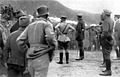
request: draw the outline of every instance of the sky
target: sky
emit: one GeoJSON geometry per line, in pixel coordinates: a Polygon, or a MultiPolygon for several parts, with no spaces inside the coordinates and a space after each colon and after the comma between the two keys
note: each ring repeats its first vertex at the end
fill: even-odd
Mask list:
{"type": "Polygon", "coordinates": [[[58,1],[63,4],[63,5],[68,7],[74,10],[82,10],[87,11],[93,13],[100,13],[104,10],[102,9],[108,9],[109,10],[114,14],[120,14],[120,0],[56,0],[58,1]]]}

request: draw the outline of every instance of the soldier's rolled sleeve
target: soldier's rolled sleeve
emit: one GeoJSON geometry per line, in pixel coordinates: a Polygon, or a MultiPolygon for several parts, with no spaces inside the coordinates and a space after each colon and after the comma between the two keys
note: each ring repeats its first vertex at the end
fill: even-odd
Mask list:
{"type": "Polygon", "coordinates": [[[53,25],[47,24],[46,25],[45,29],[46,39],[47,39],[51,40],[51,44],[52,42],[54,46],[57,47],[58,45],[55,35],[53,28],[53,25]]]}
{"type": "Polygon", "coordinates": [[[17,39],[16,41],[19,47],[20,48],[24,50],[25,52],[28,48],[28,45],[27,47],[26,42],[28,38],[28,26],[21,34],[17,39]]]}

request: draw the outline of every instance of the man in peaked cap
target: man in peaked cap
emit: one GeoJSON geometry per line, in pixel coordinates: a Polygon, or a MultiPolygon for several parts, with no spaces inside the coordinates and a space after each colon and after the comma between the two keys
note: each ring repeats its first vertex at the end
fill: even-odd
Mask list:
{"type": "Polygon", "coordinates": [[[19,29],[12,33],[10,35],[7,40],[6,45],[5,43],[5,48],[3,54],[4,54],[4,58],[5,66],[7,66],[8,76],[9,77],[23,77],[23,73],[25,69],[25,55],[26,51],[22,49],[20,49],[17,45],[16,40],[17,38],[24,30],[29,24],[30,22],[29,21],[29,17],[27,16],[23,16],[19,18],[19,29]]]}
{"type": "Polygon", "coordinates": [[[70,31],[68,30],[74,31],[75,30],[74,27],[73,27],[69,24],[66,22],[67,17],[65,16],[61,16],[60,20],[61,18],[61,22],[57,24],[58,25],[54,28],[57,30],[58,34],[58,41],[60,50],[59,57],[60,55],[59,60],[60,61],[56,63],[61,64],[63,64],[63,50],[65,50],[66,62],[67,65],[69,62],[69,57],[68,44],[70,42],[70,38],[67,36],[70,31]]]}
{"type": "Polygon", "coordinates": [[[79,52],[79,58],[75,60],[83,60],[84,58],[84,49],[83,45],[84,35],[85,27],[85,23],[82,17],[84,15],[80,14],[77,14],[78,23],[76,27],[76,39],[78,44],[79,52]]]}
{"type": "Polygon", "coordinates": [[[100,74],[100,75],[104,76],[108,76],[112,75],[111,69],[111,65],[110,54],[112,50],[113,42],[112,34],[113,32],[114,21],[110,18],[111,14],[112,13],[108,10],[103,10],[103,12],[101,16],[101,20],[103,20],[103,23],[101,24],[102,26],[102,32],[101,41],[102,51],[103,55],[104,65],[106,68],[106,70],[101,72],[104,72],[100,74]]]}
{"type": "Polygon", "coordinates": [[[27,27],[19,37],[18,36],[17,42],[19,47],[23,49],[26,49],[27,47],[25,41],[28,40],[30,45],[30,47],[27,51],[27,52],[26,56],[27,54],[28,64],[28,70],[30,73],[31,77],[47,77],[48,67],[49,67],[49,63],[51,60],[51,55],[48,54],[52,51],[54,51],[56,46],[57,46],[57,42],[53,28],[53,25],[47,20],[49,15],[49,11],[47,6],[43,5],[41,6],[37,9],[38,15],[36,21],[35,21],[27,27]],[[50,49],[51,48],[53,49],[50,49]]]}

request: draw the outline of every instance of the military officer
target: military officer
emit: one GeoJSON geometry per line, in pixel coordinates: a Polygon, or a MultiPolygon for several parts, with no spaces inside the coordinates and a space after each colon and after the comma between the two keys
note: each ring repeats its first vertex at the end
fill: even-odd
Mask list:
{"type": "Polygon", "coordinates": [[[59,57],[60,55],[59,60],[60,61],[56,63],[61,64],[63,64],[63,50],[65,50],[66,62],[68,65],[69,61],[69,51],[67,50],[68,48],[68,43],[70,42],[70,38],[68,37],[68,33],[69,33],[75,30],[74,27],[73,27],[69,24],[66,22],[67,17],[65,16],[61,16],[61,22],[57,24],[58,25],[54,28],[57,30],[58,34],[58,42],[60,50],[59,57]]]}
{"type": "Polygon", "coordinates": [[[78,22],[76,28],[76,40],[78,44],[79,52],[79,58],[75,60],[83,60],[84,58],[84,49],[83,44],[84,36],[85,26],[85,22],[82,17],[83,17],[82,14],[78,14],[77,16],[78,22]]]}
{"type": "Polygon", "coordinates": [[[112,34],[113,30],[114,22],[110,17],[111,16],[111,12],[110,11],[105,9],[105,11],[104,9],[101,17],[103,21],[102,26],[102,30],[101,43],[103,55],[103,60],[104,58],[106,68],[103,72],[102,70],[103,73],[99,74],[103,76],[108,76],[112,75],[111,66],[110,54],[112,50],[113,42],[112,34]]]}

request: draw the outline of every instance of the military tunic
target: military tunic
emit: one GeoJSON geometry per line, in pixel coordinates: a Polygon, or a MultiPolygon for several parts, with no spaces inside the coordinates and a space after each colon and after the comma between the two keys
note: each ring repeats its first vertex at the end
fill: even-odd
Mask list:
{"type": "Polygon", "coordinates": [[[30,47],[27,52],[28,64],[28,69],[31,75],[31,77],[46,77],[47,75],[49,64],[50,60],[49,59],[48,53],[43,52],[42,51],[43,49],[47,49],[48,48],[48,44],[46,43],[46,39],[47,39],[51,40],[51,44],[52,42],[56,47],[57,43],[54,32],[53,27],[51,23],[45,19],[41,17],[39,18],[34,22],[30,24],[18,38],[17,40],[18,44],[21,48],[23,47],[24,49],[25,45],[25,42],[23,41],[28,40],[30,44],[30,47]],[[38,50],[42,50],[40,51],[42,55],[44,53],[45,53],[45,54],[33,59],[30,59],[29,53],[30,54],[35,52],[33,51],[37,51],[38,50]]]}
{"type": "Polygon", "coordinates": [[[82,18],[81,20],[79,20],[77,25],[76,28],[76,38],[78,45],[79,50],[80,54],[79,52],[79,57],[84,58],[84,53],[83,42],[84,38],[85,34],[84,36],[85,27],[85,23],[82,18]]]}
{"type": "Polygon", "coordinates": [[[6,45],[5,43],[5,48],[3,53],[4,55],[4,60],[6,64],[7,62],[8,68],[8,77],[22,77],[23,76],[23,72],[25,69],[25,52],[21,49],[19,48],[16,42],[17,37],[22,33],[24,29],[20,28],[19,29],[11,34],[10,35],[7,40],[6,45]]]}
{"type": "Polygon", "coordinates": [[[101,43],[103,51],[103,53],[105,56],[103,57],[108,58],[110,58],[110,53],[112,49],[113,43],[112,33],[113,31],[114,21],[110,18],[108,18],[104,20],[102,24],[102,32],[101,41],[102,39],[101,43]]]}

